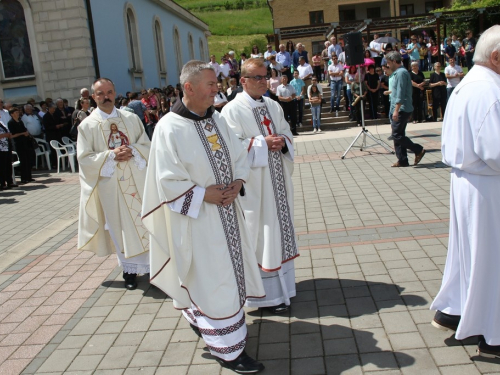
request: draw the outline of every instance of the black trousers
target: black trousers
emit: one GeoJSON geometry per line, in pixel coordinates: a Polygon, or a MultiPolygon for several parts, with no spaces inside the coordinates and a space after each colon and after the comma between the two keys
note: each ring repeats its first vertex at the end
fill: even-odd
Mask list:
{"type": "Polygon", "coordinates": [[[438,115],[438,108],[441,108],[441,114],[443,119],[444,117],[447,102],[447,98],[435,98],[433,97],[432,107],[433,113],[433,117],[434,121],[437,121],[438,115]]]}
{"type": "Polygon", "coordinates": [[[412,103],[414,108],[413,115],[413,121],[415,121],[422,122],[423,118],[423,98],[421,93],[424,91],[419,90],[418,94],[415,90],[413,93],[412,99],[412,103]]]}
{"type": "Polygon", "coordinates": [[[407,149],[411,150],[416,155],[422,153],[423,147],[419,144],[413,143],[407,136],[406,138],[405,132],[408,120],[411,116],[411,112],[401,112],[400,110],[398,119],[396,122],[392,117],[391,120],[392,135],[394,139],[394,144],[396,155],[400,164],[408,164],[407,149]]]}
{"type": "Polygon", "coordinates": [[[13,184],[12,173],[12,153],[9,151],[0,151],[0,186],[4,187],[4,186],[13,184]]]}
{"type": "Polygon", "coordinates": [[[370,91],[367,91],[368,95],[370,110],[370,114],[372,119],[378,119],[377,110],[378,112],[379,95],[378,91],[374,93],[370,91]]]}
{"type": "Polygon", "coordinates": [[[317,79],[318,82],[321,82],[322,80],[323,65],[319,66],[314,66],[313,71],[314,71],[314,75],[317,79]]]}
{"type": "Polygon", "coordinates": [[[281,101],[279,102],[283,110],[285,119],[290,122],[290,126],[292,133],[296,133],[297,117],[297,105],[296,107],[297,101],[293,100],[289,102],[283,102],[281,101]]]}
{"type": "Polygon", "coordinates": [[[19,157],[20,165],[21,181],[28,181],[32,179],[32,175],[31,173],[34,150],[27,147],[28,146],[21,147],[17,147],[16,143],[16,151],[19,157]]]}

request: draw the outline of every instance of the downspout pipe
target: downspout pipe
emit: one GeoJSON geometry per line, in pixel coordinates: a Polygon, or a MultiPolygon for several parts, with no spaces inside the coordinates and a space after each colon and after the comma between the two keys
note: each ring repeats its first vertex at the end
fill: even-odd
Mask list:
{"type": "Polygon", "coordinates": [[[91,45],[94,62],[95,71],[96,75],[96,79],[100,77],[100,73],[98,56],[95,36],[95,32],[93,23],[93,19],[90,0],[85,0],[86,7],[88,20],[90,37],[91,41],[91,45]]]}

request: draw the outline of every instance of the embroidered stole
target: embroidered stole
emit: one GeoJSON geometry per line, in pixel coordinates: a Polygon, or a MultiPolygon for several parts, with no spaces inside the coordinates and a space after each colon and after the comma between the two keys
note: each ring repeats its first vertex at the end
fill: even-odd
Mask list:
{"type": "MultiPolygon", "coordinates": [[[[278,218],[280,224],[281,232],[282,258],[282,262],[295,258],[298,254],[298,249],[296,243],[293,223],[287,197],[281,152],[276,152],[268,151],[269,169],[273,186],[275,200],[278,218]]],[[[252,110],[256,121],[261,134],[265,137],[269,135],[277,134],[276,127],[266,105],[252,108],[252,110]]]]}
{"type": "MultiPolygon", "coordinates": [[[[121,220],[126,220],[124,216],[129,216],[134,225],[142,244],[142,250],[136,254],[138,255],[149,250],[149,233],[141,221],[142,200],[138,192],[136,184],[129,164],[134,162],[133,156],[128,162],[118,162],[115,169],[114,175],[118,181],[119,190],[123,197],[126,204],[126,210],[120,209],[120,216],[121,220]]],[[[111,125],[116,125],[120,134],[125,136],[127,144],[130,136],[126,127],[121,118],[109,118],[101,123],[101,129],[109,149],[112,149],[109,143],[111,132],[111,125]]]]}
{"type": "MultiPolygon", "coordinates": [[[[217,184],[230,184],[233,180],[233,174],[229,149],[213,118],[209,118],[199,121],[195,121],[194,124],[207,155],[217,184]]],[[[219,214],[223,227],[237,285],[239,294],[240,304],[243,305],[246,299],[246,292],[242,251],[240,229],[234,202],[226,207],[217,206],[219,214]]]]}

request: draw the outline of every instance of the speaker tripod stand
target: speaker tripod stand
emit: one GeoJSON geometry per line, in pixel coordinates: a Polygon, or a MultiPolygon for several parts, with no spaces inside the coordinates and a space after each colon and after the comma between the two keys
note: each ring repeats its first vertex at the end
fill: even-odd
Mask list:
{"type": "MultiPolygon", "coordinates": [[[[360,150],[361,151],[368,149],[373,147],[380,146],[384,148],[389,152],[393,154],[396,152],[392,149],[389,145],[383,141],[373,136],[365,127],[365,122],[363,106],[363,100],[361,99],[361,124],[362,128],[359,134],[355,138],[348,148],[346,150],[340,159],[345,159],[346,155],[355,144],[361,136],[362,140],[360,150]],[[371,145],[367,145],[367,137],[374,141],[376,143],[371,145]]],[[[360,89],[360,95],[358,99],[362,97],[363,93],[362,86],[360,78],[361,77],[360,70],[360,66],[358,66],[358,78],[360,89]]],[[[350,104],[353,105],[353,103],[350,104]]]]}

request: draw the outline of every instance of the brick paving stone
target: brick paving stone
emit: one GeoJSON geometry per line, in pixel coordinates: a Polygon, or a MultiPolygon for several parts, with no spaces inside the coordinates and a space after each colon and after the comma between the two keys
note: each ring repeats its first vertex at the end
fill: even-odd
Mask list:
{"type": "Polygon", "coordinates": [[[467,364],[471,362],[470,358],[464,348],[460,346],[453,346],[451,347],[447,347],[431,348],[429,349],[435,361],[438,366],[443,366],[457,364],[467,364]]]}
{"type": "Polygon", "coordinates": [[[323,358],[319,357],[320,358],[312,358],[292,359],[291,364],[291,374],[293,375],[310,374],[308,375],[325,374],[325,367],[324,363],[323,358]]]}
{"type": "Polygon", "coordinates": [[[71,363],[76,356],[78,355],[79,351],[78,349],[61,349],[63,350],[56,351],[50,356],[47,359],[42,366],[37,370],[41,373],[48,372],[64,372],[71,363]]]}
{"type": "Polygon", "coordinates": [[[341,355],[339,356],[329,356],[325,357],[325,362],[326,366],[327,374],[332,375],[337,374],[360,375],[363,373],[361,367],[360,361],[358,355],[341,355]]]}
{"type": "Polygon", "coordinates": [[[82,355],[93,355],[106,354],[115,341],[115,340],[118,335],[110,333],[111,334],[96,334],[91,337],[87,342],[83,348],[81,352],[82,355]]]}
{"type": "Polygon", "coordinates": [[[112,369],[127,368],[129,363],[137,349],[137,346],[122,346],[118,347],[111,347],[106,354],[98,366],[99,369],[112,369]]]}
{"type": "Polygon", "coordinates": [[[160,366],[173,365],[190,365],[191,359],[196,347],[196,342],[186,342],[184,343],[173,343],[169,344],[160,364],[160,366]]]}

